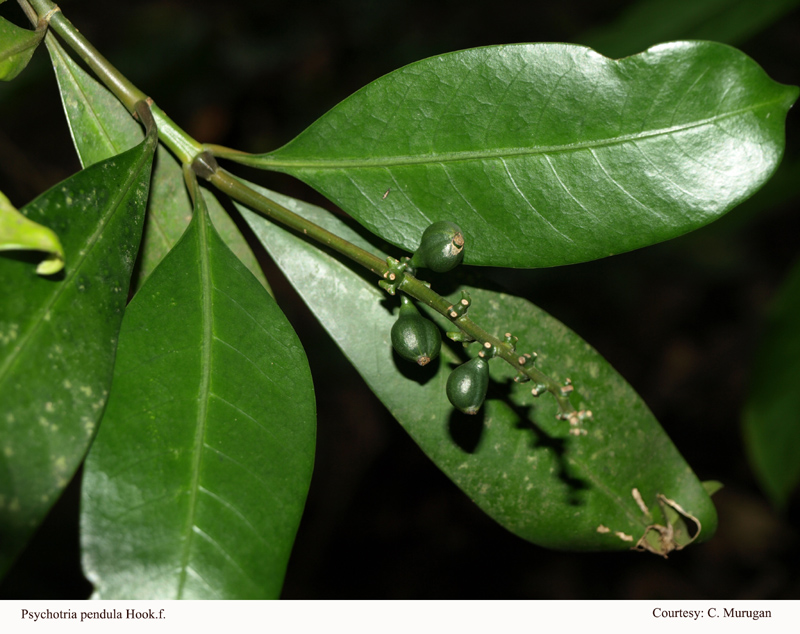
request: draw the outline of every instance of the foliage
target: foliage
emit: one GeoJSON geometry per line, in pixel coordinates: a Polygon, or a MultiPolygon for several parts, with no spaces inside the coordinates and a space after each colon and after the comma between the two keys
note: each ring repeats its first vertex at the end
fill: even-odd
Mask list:
{"type": "MultiPolygon", "coordinates": [[[[381,77],[330,110],[288,144],[272,152],[253,154],[196,142],[95,51],[48,0],[33,0],[35,31],[0,25],[6,79],[18,75],[44,36],[82,170],[17,211],[0,198],[0,245],[45,251],[65,269],[32,270],[27,256],[0,258],[0,347],[0,573],[6,571],[82,463],[81,560],[98,598],[269,598],[279,596],[309,485],[314,458],[315,402],[306,354],[275,300],[240,226],[248,226],[368,385],[433,462],[481,508],[505,528],[534,544],[566,550],[647,550],[662,556],[713,536],[717,522],[709,483],[701,483],[640,397],[597,351],[564,325],[524,298],[512,296],[482,276],[476,265],[535,268],[587,261],[668,240],[713,222],[759,189],[775,172],[784,150],[784,120],[799,91],[772,81],[752,59],[725,44],[686,41],[660,45],[617,61],[579,45],[547,44],[489,46],[424,59],[381,77]],[[447,337],[438,355],[421,368],[392,351],[391,337],[402,299],[414,298],[447,337]],[[217,158],[297,176],[342,208],[359,227],[316,206],[245,182],[217,166],[217,158]],[[413,258],[427,228],[445,220],[462,227],[464,267],[438,274],[416,269],[413,258]],[[452,372],[480,356],[489,366],[487,399],[475,416],[462,414],[448,401],[445,386],[452,372]],[[104,84],[92,78],[56,40],[55,31],[104,84]],[[28,242],[14,238],[6,218],[27,224],[28,242]],[[203,177],[234,202],[216,198],[196,177],[203,177]]],[[[798,474],[785,468],[797,450],[772,426],[794,404],[766,407],[770,386],[756,386],[746,427],[767,487],[777,504],[784,504],[798,474]]],[[[778,334],[761,364],[774,365],[786,333],[778,334]]]]}

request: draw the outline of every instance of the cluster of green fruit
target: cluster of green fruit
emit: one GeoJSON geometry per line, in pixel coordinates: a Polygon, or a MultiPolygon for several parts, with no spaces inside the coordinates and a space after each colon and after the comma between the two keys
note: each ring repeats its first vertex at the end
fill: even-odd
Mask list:
{"type": "MultiPolygon", "coordinates": [[[[401,294],[401,305],[398,319],[392,327],[391,338],[393,347],[400,356],[423,366],[438,356],[441,348],[441,334],[439,328],[431,321],[422,316],[410,298],[401,294]]],[[[409,261],[410,269],[425,268],[441,273],[451,270],[463,260],[464,238],[461,229],[453,223],[444,221],[432,224],[424,231],[420,246],[409,261]]],[[[489,379],[489,370],[487,360],[479,356],[455,368],[448,378],[446,389],[447,396],[454,407],[467,414],[476,414],[485,400],[489,379]]],[[[463,302],[465,308],[469,303],[463,302]]]]}

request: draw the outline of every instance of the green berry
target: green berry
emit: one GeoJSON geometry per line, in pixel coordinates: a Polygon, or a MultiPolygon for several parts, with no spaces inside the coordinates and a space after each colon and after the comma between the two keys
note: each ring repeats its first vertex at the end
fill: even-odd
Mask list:
{"type": "Polygon", "coordinates": [[[439,273],[448,272],[462,262],[464,247],[464,236],[459,226],[451,222],[441,221],[429,225],[423,233],[420,245],[411,260],[412,266],[428,268],[439,273]]]}
{"type": "Polygon", "coordinates": [[[391,332],[392,345],[399,355],[404,358],[424,366],[439,355],[441,344],[441,335],[438,327],[432,322],[422,316],[409,298],[402,294],[399,317],[393,326],[391,332]]]}
{"type": "Polygon", "coordinates": [[[489,376],[488,362],[480,357],[476,357],[454,369],[448,378],[446,386],[446,393],[453,406],[466,414],[476,414],[484,402],[488,388],[489,376]]]}

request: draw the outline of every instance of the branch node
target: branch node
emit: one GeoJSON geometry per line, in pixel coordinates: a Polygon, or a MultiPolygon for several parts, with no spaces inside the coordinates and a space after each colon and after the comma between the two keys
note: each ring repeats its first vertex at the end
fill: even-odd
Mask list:
{"type": "Polygon", "coordinates": [[[539,383],[534,386],[531,392],[534,397],[538,397],[539,396],[543,393],[547,391],[547,387],[545,384],[539,383]]]}
{"type": "Polygon", "coordinates": [[[196,156],[192,162],[191,166],[193,171],[200,177],[208,180],[216,173],[219,168],[218,163],[211,153],[206,150],[196,156]]]}
{"type": "Polygon", "coordinates": [[[487,341],[483,343],[483,347],[478,354],[479,357],[486,359],[490,359],[494,357],[497,353],[497,348],[491,342],[487,341]]]}
{"type": "Polygon", "coordinates": [[[469,343],[474,341],[473,337],[462,331],[447,331],[446,336],[450,339],[455,342],[460,342],[469,343]]]}
{"type": "Polygon", "coordinates": [[[471,304],[471,300],[467,291],[461,291],[462,298],[457,302],[447,308],[447,315],[452,321],[466,315],[468,309],[471,304]]]}
{"type": "Polygon", "coordinates": [[[384,280],[379,281],[379,285],[391,295],[395,295],[398,288],[402,282],[406,273],[408,270],[408,258],[403,258],[403,262],[391,257],[387,257],[386,262],[389,269],[383,273],[384,280]]]}

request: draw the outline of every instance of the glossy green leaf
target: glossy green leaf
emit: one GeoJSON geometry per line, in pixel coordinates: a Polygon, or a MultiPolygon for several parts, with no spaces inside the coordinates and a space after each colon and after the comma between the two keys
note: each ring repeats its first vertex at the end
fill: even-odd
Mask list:
{"type": "Polygon", "coordinates": [[[681,39],[711,40],[734,45],[763,30],[768,26],[781,18],[799,4],[798,0],[643,0],[628,5],[616,21],[581,37],[579,41],[610,57],[621,57],[634,54],[655,43],[681,39]]]}
{"type": "MultiPolygon", "coordinates": [[[[74,144],[82,164],[87,166],[117,153],[138,143],[142,137],[141,129],[121,103],[103,86],[85,72],[66,53],[53,36],[47,36],[46,42],[55,71],[74,144]]],[[[160,145],[155,164],[138,272],[134,287],[138,288],[185,231],[191,216],[191,203],[185,189],[181,167],[177,161],[164,147],[160,145]]],[[[251,249],[231,218],[210,192],[204,192],[211,217],[223,240],[268,290],[266,279],[251,249]]]]}
{"type": "Polygon", "coordinates": [[[56,234],[48,228],[30,220],[16,210],[6,196],[0,192],[0,251],[9,250],[35,250],[42,251],[48,254],[36,267],[36,272],[42,275],[50,275],[58,272],[64,268],[64,255],[63,248],[56,234]]]}
{"type": "Polygon", "coordinates": [[[800,482],[800,350],[800,265],[796,265],[780,291],[771,313],[751,371],[750,391],[743,415],[743,430],[745,446],[752,467],[762,487],[776,507],[784,509],[790,496],[800,482]]]}
{"type": "Polygon", "coordinates": [[[119,328],[127,298],[131,273],[141,236],[152,159],[157,142],[155,130],[142,144],[120,155],[83,170],[40,196],[21,210],[28,219],[50,227],[61,237],[67,264],[60,274],[46,278],[37,276],[27,261],[0,258],[0,404],[0,575],[5,571],[71,478],[94,436],[110,387],[119,328]]]}
{"type": "MultiPolygon", "coordinates": [[[[243,215],[308,305],[380,399],[432,460],[487,513],[515,534],[542,546],[575,550],[624,550],[637,545],[662,553],[686,545],[699,525],[700,539],[712,536],[716,525],[716,512],[704,489],[640,398],[600,355],[574,333],[528,301],[489,290],[465,286],[472,295],[471,316],[492,333],[512,332],[520,338],[520,352],[539,352],[538,365],[558,380],[572,379],[576,387],[574,405],[594,411],[594,421],[586,424],[588,436],[570,436],[567,424],[556,420],[557,405],[550,396],[532,397],[530,384],[515,383],[513,367],[499,360],[489,362],[492,381],[482,412],[472,417],[455,412],[445,396],[445,383],[452,368],[466,358],[460,345],[443,346],[440,358],[421,369],[391,353],[390,330],[396,318],[374,280],[366,279],[335,258],[243,208],[243,215]],[[672,517],[673,534],[667,535],[666,517],[672,517]]],[[[263,190],[276,201],[353,242],[378,252],[347,226],[319,208],[263,190]]],[[[437,315],[433,317],[446,327],[450,324],[437,315]]]]}
{"type": "Polygon", "coordinates": [[[784,147],[784,115],[797,96],[797,89],[774,83],[754,61],[732,47],[708,42],[677,42],[654,47],[638,55],[614,61],[581,46],[557,44],[507,45],[468,50],[419,61],[378,79],[336,106],[286,146],[267,154],[241,158],[242,162],[294,175],[313,186],[374,233],[413,252],[424,229],[434,221],[453,220],[463,228],[467,243],[464,262],[471,264],[528,267],[553,266],[604,257],[673,238],[711,222],[756,191],[776,169],[784,147]]]}
{"type": "Polygon", "coordinates": [[[9,81],[15,78],[27,65],[45,33],[44,29],[31,30],[18,27],[0,16],[0,80],[9,81]]]}
{"type": "Polygon", "coordinates": [[[133,599],[275,598],[279,594],[287,562],[304,505],[313,466],[315,433],[315,408],[312,381],[305,354],[290,325],[268,293],[221,241],[203,209],[199,211],[178,243],[163,260],[128,307],[122,327],[113,387],[100,432],[85,465],[81,523],[84,569],[100,598],[133,599]]]}

